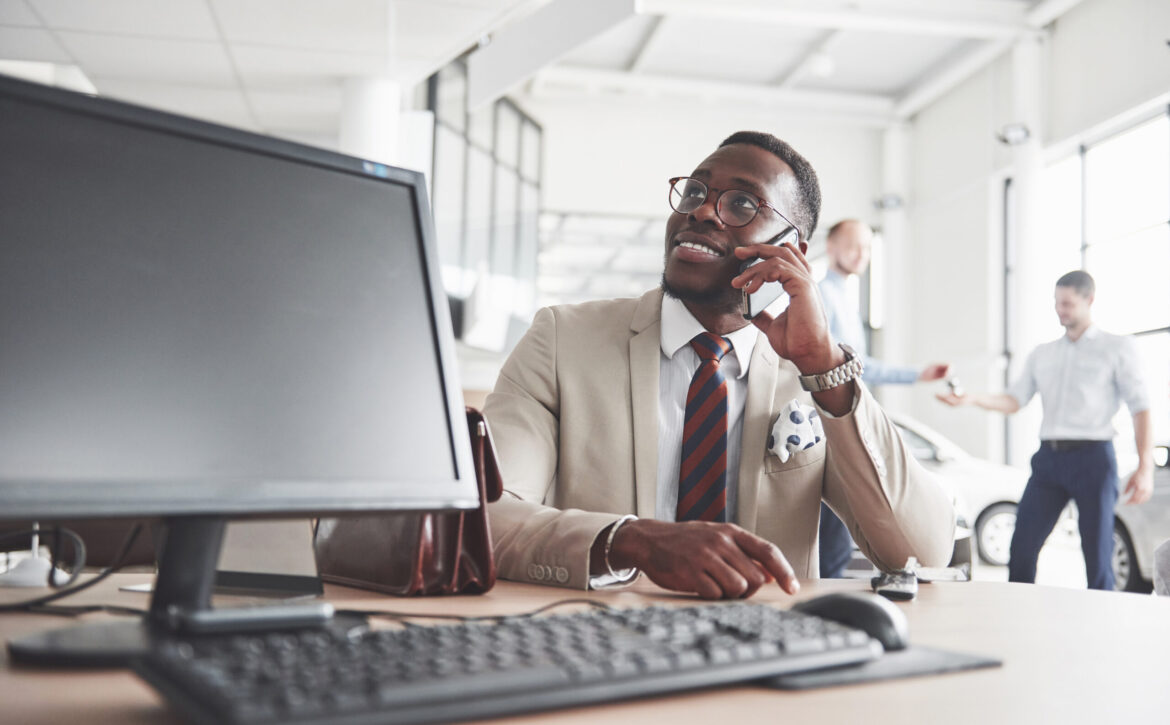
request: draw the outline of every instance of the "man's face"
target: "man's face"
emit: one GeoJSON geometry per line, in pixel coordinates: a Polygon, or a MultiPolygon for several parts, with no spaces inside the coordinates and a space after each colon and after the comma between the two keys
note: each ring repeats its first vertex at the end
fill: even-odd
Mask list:
{"type": "Polygon", "coordinates": [[[1055,291],[1055,309],[1061,325],[1067,329],[1078,327],[1089,320],[1090,308],[1093,300],[1092,296],[1083,296],[1073,287],[1056,286],[1055,291]]]}
{"type": "Polygon", "coordinates": [[[832,237],[828,240],[826,249],[835,265],[847,274],[860,274],[864,272],[869,261],[873,233],[867,225],[859,223],[847,223],[842,225],[832,237]]]}
{"type": "Polygon", "coordinates": [[[671,213],[666,225],[664,287],[668,292],[685,301],[722,309],[738,307],[742,299],[741,291],[730,286],[731,279],[738,275],[741,263],[731,252],[737,247],[768,241],[787,228],[787,223],[771,210],[761,207],[755,218],[745,226],[737,228],[727,226],[714,212],[718,195],[729,189],[747,191],[776,206],[790,218],[796,187],[795,175],[787,164],[771,152],[750,144],[732,144],[718,149],[703,161],[690,175],[708,185],[708,197],[702,206],[689,214],[671,213]]]}

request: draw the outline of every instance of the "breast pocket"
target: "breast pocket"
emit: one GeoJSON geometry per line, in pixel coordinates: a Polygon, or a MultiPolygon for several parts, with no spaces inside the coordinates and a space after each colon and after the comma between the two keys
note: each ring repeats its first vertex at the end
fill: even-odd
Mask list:
{"type": "Polygon", "coordinates": [[[821,462],[826,456],[827,444],[823,441],[811,447],[791,454],[787,461],[782,462],[778,456],[770,452],[766,454],[765,467],[765,473],[770,474],[790,471],[821,462]]]}

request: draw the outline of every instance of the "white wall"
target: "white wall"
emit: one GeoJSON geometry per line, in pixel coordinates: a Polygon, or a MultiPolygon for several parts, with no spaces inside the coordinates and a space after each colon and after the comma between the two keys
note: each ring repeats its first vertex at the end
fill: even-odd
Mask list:
{"type": "MultiPolygon", "coordinates": [[[[1002,178],[1011,172],[1012,154],[993,137],[1003,124],[1016,120],[1012,96],[1013,72],[1009,53],[919,113],[912,123],[912,196],[909,209],[913,268],[903,294],[908,297],[904,316],[889,321],[911,330],[904,354],[914,361],[949,359],[968,390],[1001,392],[1003,375],[997,357],[1002,341],[1002,178]]],[[[1040,143],[1050,148],[1074,149],[1076,141],[1107,129],[1108,123],[1140,107],[1165,102],[1170,88],[1170,4],[1162,0],[1086,0],[1058,20],[1044,44],[1044,84],[1040,143]]],[[[918,386],[904,399],[910,413],[949,436],[975,454],[996,458],[1002,455],[1002,418],[973,408],[951,410],[934,401],[930,386],[918,386]]],[[[1039,412],[1031,409],[1016,417],[1013,462],[1025,463],[1036,442],[1039,412]]],[[[1053,330],[1051,305],[1040,309],[1008,310],[1010,315],[1029,316],[1032,328],[1053,330]]],[[[1050,289],[1055,279],[1045,270],[1043,279],[1029,279],[1027,283],[1050,289]]],[[[1030,244],[1066,242],[1037,238],[1030,244]]],[[[1017,350],[1018,362],[1029,351],[1017,350]]]]}

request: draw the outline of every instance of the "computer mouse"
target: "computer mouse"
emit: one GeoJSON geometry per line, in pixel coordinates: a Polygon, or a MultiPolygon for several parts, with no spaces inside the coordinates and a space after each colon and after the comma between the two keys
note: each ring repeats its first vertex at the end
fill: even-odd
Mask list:
{"type": "Polygon", "coordinates": [[[887,651],[904,649],[908,644],[908,624],[905,614],[895,605],[883,597],[874,594],[854,592],[835,592],[810,598],[793,605],[793,610],[835,621],[864,631],[882,644],[883,648],[887,651]]]}

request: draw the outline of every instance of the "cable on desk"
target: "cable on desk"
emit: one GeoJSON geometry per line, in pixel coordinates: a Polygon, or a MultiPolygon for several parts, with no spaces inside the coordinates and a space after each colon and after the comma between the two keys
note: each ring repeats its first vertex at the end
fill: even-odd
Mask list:
{"type": "Polygon", "coordinates": [[[74,617],[95,612],[102,612],[115,615],[142,616],[148,613],[146,609],[116,605],[103,604],[83,605],[64,605],[43,604],[27,606],[23,611],[30,613],[43,614],[58,616],[74,617]]]}
{"type": "Polygon", "coordinates": [[[530,618],[555,608],[571,604],[585,604],[603,611],[611,611],[615,608],[597,600],[582,598],[571,598],[556,601],[527,612],[517,614],[479,615],[434,614],[377,610],[357,610],[351,609],[337,610],[335,614],[341,614],[392,619],[407,627],[420,627],[408,620],[412,619],[445,619],[468,623],[477,622],[501,622],[509,620],[530,618]]]}
{"type": "Polygon", "coordinates": [[[59,590],[50,594],[19,602],[0,604],[0,612],[15,611],[30,611],[34,608],[66,597],[89,588],[102,581],[125,566],[126,559],[133,545],[143,528],[143,524],[137,523],[127,535],[113,563],[91,579],[77,585],[59,590]]]}

